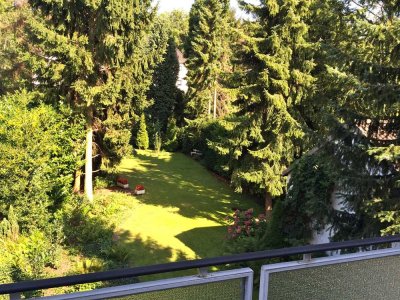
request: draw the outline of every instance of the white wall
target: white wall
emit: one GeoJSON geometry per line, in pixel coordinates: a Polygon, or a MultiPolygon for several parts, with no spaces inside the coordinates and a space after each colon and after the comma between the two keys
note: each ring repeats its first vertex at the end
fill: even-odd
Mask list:
{"type": "Polygon", "coordinates": [[[184,64],[180,64],[178,78],[178,80],[176,84],[177,88],[184,92],[185,93],[187,93],[188,89],[188,86],[186,78],[188,71],[188,70],[184,64]]]}

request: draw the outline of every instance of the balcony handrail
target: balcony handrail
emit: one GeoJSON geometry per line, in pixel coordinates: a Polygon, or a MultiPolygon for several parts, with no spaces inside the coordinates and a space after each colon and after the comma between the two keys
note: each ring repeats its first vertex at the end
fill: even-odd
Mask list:
{"type": "Polygon", "coordinates": [[[309,254],[321,252],[339,250],[351,248],[364,247],[382,244],[400,242],[400,235],[394,235],[392,236],[378,237],[322,244],[301,246],[288,248],[277,249],[246,253],[212,258],[200,259],[153,265],[123,269],[119,269],[87,274],[73,275],[62,277],[37,280],[24,281],[16,283],[6,284],[0,285],[0,294],[11,294],[73,285],[130,278],[147,275],[159,274],[163,273],[222,265],[244,262],[286,257],[296,255],[309,254]]]}

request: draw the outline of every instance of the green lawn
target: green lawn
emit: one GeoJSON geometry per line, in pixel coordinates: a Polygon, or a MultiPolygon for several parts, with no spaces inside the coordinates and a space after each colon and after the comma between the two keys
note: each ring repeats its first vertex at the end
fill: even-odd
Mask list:
{"type": "Polygon", "coordinates": [[[246,209],[252,207],[258,212],[262,209],[250,198],[234,193],[228,185],[213,175],[197,162],[180,153],[162,153],[158,155],[149,151],[139,151],[135,158],[123,160],[118,170],[120,174],[127,177],[132,188],[139,183],[146,187],[146,194],[141,196],[132,196],[132,205],[125,211],[125,215],[117,228],[117,232],[121,239],[119,243],[125,244],[131,254],[131,263],[136,266],[141,266],[187,259],[211,257],[223,255],[223,245],[226,233],[226,216],[232,214],[234,208],[246,209]]]}

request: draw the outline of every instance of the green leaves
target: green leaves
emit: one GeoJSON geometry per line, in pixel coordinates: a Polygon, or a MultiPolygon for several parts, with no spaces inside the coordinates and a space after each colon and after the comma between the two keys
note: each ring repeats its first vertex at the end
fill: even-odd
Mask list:
{"type": "Polygon", "coordinates": [[[51,107],[41,104],[37,105],[38,95],[33,93],[21,92],[16,94],[2,97],[0,103],[0,163],[2,167],[0,173],[0,213],[5,214],[12,204],[22,230],[26,231],[35,228],[44,228],[51,217],[50,208],[68,195],[61,192],[65,187],[69,192],[72,181],[72,177],[78,157],[83,153],[74,148],[74,142],[76,138],[71,127],[67,124],[68,116],[59,114],[51,107]]]}

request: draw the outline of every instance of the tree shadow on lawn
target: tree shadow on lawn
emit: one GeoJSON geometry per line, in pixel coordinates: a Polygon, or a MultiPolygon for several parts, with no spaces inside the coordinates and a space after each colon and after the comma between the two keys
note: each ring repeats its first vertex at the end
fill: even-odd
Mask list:
{"type": "Polygon", "coordinates": [[[209,258],[213,257],[222,256],[225,254],[224,251],[223,242],[226,236],[227,230],[227,226],[218,226],[216,227],[206,227],[196,228],[183,232],[176,236],[176,237],[188,247],[192,249],[196,254],[202,258],[209,258]]]}
{"type": "MultiPolygon", "coordinates": [[[[113,254],[115,260],[123,261],[124,263],[123,267],[127,268],[138,267],[142,267],[159,264],[163,264],[178,261],[184,261],[188,259],[184,252],[167,247],[164,247],[158,244],[154,239],[148,238],[144,239],[138,234],[133,237],[129,231],[126,231],[117,233],[121,240],[115,242],[113,248],[115,249],[113,254]]],[[[141,276],[140,279],[141,282],[145,281],[162,279],[180,276],[184,276],[196,274],[196,270],[186,270],[188,271],[169,272],[171,273],[141,276]]]]}
{"type": "Polygon", "coordinates": [[[131,160],[124,160],[119,169],[128,179],[129,183],[132,187],[138,184],[144,185],[146,189],[146,194],[137,198],[144,203],[166,207],[178,207],[180,215],[190,218],[202,217],[216,222],[220,224],[225,224],[225,217],[231,214],[235,208],[246,209],[252,207],[257,211],[261,211],[261,207],[252,198],[236,193],[226,184],[217,179],[201,165],[195,161],[180,153],[169,153],[165,154],[160,158],[147,152],[139,152],[135,158],[131,160]]]}

